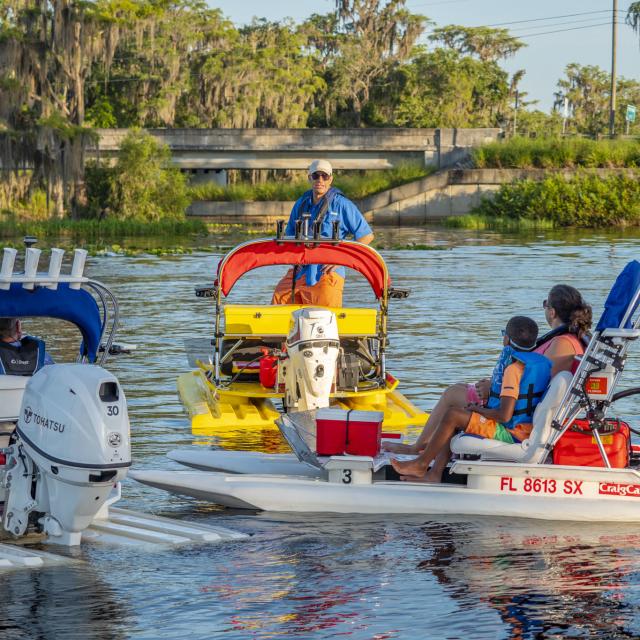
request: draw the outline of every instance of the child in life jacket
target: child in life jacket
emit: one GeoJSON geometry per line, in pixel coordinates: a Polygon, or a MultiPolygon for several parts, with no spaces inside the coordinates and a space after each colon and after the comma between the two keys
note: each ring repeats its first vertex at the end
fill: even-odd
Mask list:
{"type": "Polygon", "coordinates": [[[528,437],[532,430],[533,413],[550,382],[552,362],[544,356],[534,352],[539,327],[532,319],[522,316],[511,317],[503,332],[503,349],[494,368],[489,399],[485,406],[470,403],[466,408],[450,407],[426,444],[425,448],[416,459],[403,462],[392,459],[391,464],[398,473],[410,480],[421,478],[429,482],[439,482],[450,455],[449,443],[453,436],[461,430],[481,438],[490,438],[509,443],[520,442],[528,437]]]}

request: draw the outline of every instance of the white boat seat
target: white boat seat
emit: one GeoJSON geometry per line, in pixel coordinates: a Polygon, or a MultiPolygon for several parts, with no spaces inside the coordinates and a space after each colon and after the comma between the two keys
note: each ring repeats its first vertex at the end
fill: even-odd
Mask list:
{"type": "Polygon", "coordinates": [[[543,399],[536,408],[533,418],[533,429],[529,438],[520,443],[509,444],[496,440],[485,438],[480,438],[471,434],[461,434],[453,438],[451,442],[451,452],[460,455],[480,455],[482,459],[487,459],[519,462],[542,463],[548,453],[544,445],[549,439],[552,420],[572,380],[571,374],[567,372],[561,372],[554,377],[543,399]]]}
{"type": "Polygon", "coordinates": [[[16,421],[20,414],[20,410],[25,388],[32,376],[0,375],[0,422],[11,421],[16,421]]]}

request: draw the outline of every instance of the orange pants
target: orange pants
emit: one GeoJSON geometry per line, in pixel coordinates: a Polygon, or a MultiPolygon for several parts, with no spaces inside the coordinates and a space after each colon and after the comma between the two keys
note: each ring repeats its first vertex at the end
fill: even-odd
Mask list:
{"type": "Polygon", "coordinates": [[[271,304],[302,304],[341,308],[344,285],[344,278],[334,272],[322,276],[316,285],[310,286],[306,284],[306,276],[302,277],[296,281],[294,301],[291,300],[291,294],[293,274],[293,269],[290,269],[277,285],[272,298],[271,304]]]}

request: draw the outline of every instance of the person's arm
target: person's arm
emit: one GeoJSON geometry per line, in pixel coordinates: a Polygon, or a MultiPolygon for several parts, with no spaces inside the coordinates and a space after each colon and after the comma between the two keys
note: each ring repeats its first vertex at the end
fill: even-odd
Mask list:
{"type": "Polygon", "coordinates": [[[359,238],[356,238],[357,241],[363,244],[370,245],[374,238],[374,233],[369,233],[359,238]]]}
{"type": "Polygon", "coordinates": [[[513,416],[516,400],[513,396],[501,396],[500,397],[500,406],[494,409],[489,409],[481,405],[469,405],[468,409],[485,417],[494,420],[499,423],[504,423],[509,421],[513,416]]]}
{"type": "Polygon", "coordinates": [[[500,404],[497,408],[489,409],[483,406],[477,405],[469,405],[469,409],[485,417],[496,421],[500,423],[508,422],[513,416],[515,406],[519,393],[520,383],[524,369],[524,365],[519,362],[515,362],[508,365],[505,369],[503,376],[500,394],[500,404]]]}
{"type": "Polygon", "coordinates": [[[544,354],[552,363],[552,367],[551,376],[553,377],[558,373],[564,371],[571,371],[576,353],[573,342],[565,336],[561,335],[553,338],[551,344],[544,354]]]}

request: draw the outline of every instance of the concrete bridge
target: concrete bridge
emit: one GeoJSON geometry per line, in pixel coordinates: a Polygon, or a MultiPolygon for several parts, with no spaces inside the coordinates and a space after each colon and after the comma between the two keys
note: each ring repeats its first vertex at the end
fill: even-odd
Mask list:
{"type": "MultiPolygon", "coordinates": [[[[271,169],[304,170],[313,158],[324,157],[330,160],[336,169],[388,169],[407,162],[417,162],[440,168],[452,166],[467,156],[472,147],[498,138],[501,130],[496,128],[476,129],[453,129],[359,128],[355,129],[147,129],[146,131],[171,149],[174,164],[183,170],[195,173],[224,171],[228,169],[271,169]]],[[[95,148],[88,150],[87,157],[112,159],[116,157],[122,140],[129,131],[125,129],[98,129],[99,142],[95,148]]]]}

